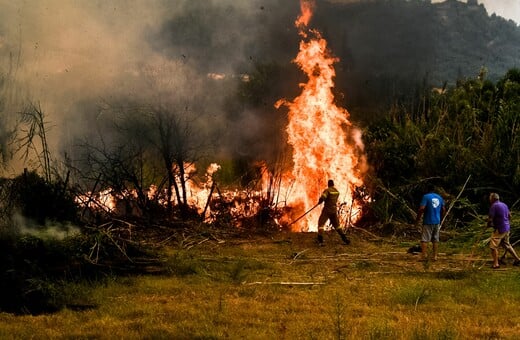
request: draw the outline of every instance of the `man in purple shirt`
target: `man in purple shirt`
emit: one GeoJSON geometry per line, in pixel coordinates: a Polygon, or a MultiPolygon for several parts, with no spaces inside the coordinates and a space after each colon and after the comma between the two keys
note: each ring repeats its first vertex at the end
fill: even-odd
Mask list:
{"type": "Polygon", "coordinates": [[[498,193],[491,193],[489,197],[491,205],[489,210],[487,227],[493,227],[494,229],[490,241],[490,247],[493,260],[492,268],[496,269],[500,268],[499,262],[498,249],[501,246],[515,258],[514,265],[516,266],[520,265],[520,258],[516,253],[509,241],[510,225],[511,214],[506,204],[500,201],[498,193]]]}

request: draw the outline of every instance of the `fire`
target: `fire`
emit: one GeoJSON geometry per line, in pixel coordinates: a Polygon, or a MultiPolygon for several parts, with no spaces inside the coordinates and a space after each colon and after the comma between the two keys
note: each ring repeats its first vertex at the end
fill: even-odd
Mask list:
{"type": "MultiPolygon", "coordinates": [[[[295,23],[295,25],[299,28],[303,26],[308,26],[308,24],[312,16],[315,5],[314,1],[308,1],[302,0],[300,3],[301,13],[302,13],[298,18],[295,23]]],[[[300,29],[300,34],[304,33],[304,31],[300,29]]]]}
{"type": "MultiPolygon", "coordinates": [[[[359,219],[364,197],[359,189],[363,187],[363,178],[366,168],[366,163],[360,131],[351,124],[348,111],[336,105],[333,93],[335,73],[334,65],[339,59],[333,56],[327,48],[327,42],[317,30],[307,28],[313,13],[315,5],[314,1],[301,0],[301,14],[295,22],[302,39],[299,52],[294,61],[308,77],[308,81],[300,86],[302,90],[300,95],[292,101],[279,100],[275,106],[285,105],[288,109],[287,141],[292,148],[292,170],[286,173],[280,172],[275,179],[265,163],[261,162],[257,164],[261,171],[261,189],[253,188],[246,190],[220,190],[213,178],[214,174],[220,169],[220,165],[213,163],[207,169],[203,179],[195,180],[196,169],[194,163],[185,164],[183,171],[187,195],[187,204],[200,214],[205,222],[216,222],[220,216],[225,220],[232,219],[237,226],[260,214],[273,210],[274,215],[270,216],[279,226],[290,226],[293,231],[316,231],[318,218],[320,211],[317,207],[318,200],[329,179],[334,180],[335,186],[341,193],[338,209],[341,225],[347,227],[359,219]],[[284,204],[281,210],[279,204],[284,204]]],[[[83,197],[78,197],[78,202],[88,207],[93,206],[102,207],[104,211],[118,214],[118,197],[110,189],[96,194],[89,193],[83,197]]],[[[147,193],[148,199],[156,201],[165,207],[168,203],[165,189],[160,190],[155,186],[151,186],[147,193]]],[[[126,197],[138,195],[131,192],[121,194],[126,197]]],[[[180,176],[179,168],[172,171],[180,176]]],[[[175,196],[170,198],[177,204],[175,196]]],[[[177,185],[181,184],[177,177],[177,185]]]]}
{"type": "MultiPolygon", "coordinates": [[[[288,206],[303,208],[302,214],[315,206],[321,193],[326,187],[327,179],[333,179],[336,187],[341,194],[340,218],[344,225],[356,221],[360,216],[361,205],[355,198],[357,188],[363,186],[363,176],[365,165],[361,132],[350,124],[348,111],[335,105],[333,92],[335,72],[334,65],[339,59],[332,56],[327,47],[327,42],[318,31],[307,28],[314,6],[314,2],[301,0],[302,13],[296,22],[301,37],[300,50],[294,61],[308,77],[307,83],[299,85],[302,89],[301,94],[291,102],[282,99],[275,104],[277,108],[284,104],[289,110],[288,117],[289,121],[286,130],[288,137],[288,142],[293,148],[292,158],[293,162],[291,190],[293,194],[289,196],[288,206]]],[[[320,209],[315,209],[292,226],[294,230],[315,231],[320,209]]]]}

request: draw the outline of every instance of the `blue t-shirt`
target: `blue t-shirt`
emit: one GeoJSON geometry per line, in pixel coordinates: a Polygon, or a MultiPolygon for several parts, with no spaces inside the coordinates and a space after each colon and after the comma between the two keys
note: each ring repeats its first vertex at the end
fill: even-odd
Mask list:
{"type": "Polygon", "coordinates": [[[423,220],[423,224],[437,225],[441,223],[441,212],[444,205],[444,202],[441,196],[435,193],[428,193],[423,196],[420,205],[425,207],[424,212],[423,220]]]}

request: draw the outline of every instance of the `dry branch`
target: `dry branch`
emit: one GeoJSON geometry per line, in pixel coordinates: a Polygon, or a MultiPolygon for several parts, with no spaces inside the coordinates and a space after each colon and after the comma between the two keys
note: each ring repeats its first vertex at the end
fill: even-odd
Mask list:
{"type": "Polygon", "coordinates": [[[362,231],[368,234],[377,240],[381,240],[382,238],[362,228],[357,227],[352,225],[351,228],[353,229],[362,231]]]}
{"type": "Polygon", "coordinates": [[[471,177],[471,174],[470,174],[464,184],[462,188],[456,197],[455,200],[452,201],[445,215],[444,215],[440,225],[440,227],[441,229],[446,218],[452,209],[456,202],[457,202],[469,181],[471,177]]]}
{"type": "Polygon", "coordinates": [[[382,189],[384,191],[390,196],[401,203],[409,212],[412,216],[414,220],[417,218],[417,212],[413,209],[409,207],[406,203],[406,201],[402,198],[393,193],[382,185],[377,186],[382,189]]]}
{"type": "MultiPolygon", "coordinates": [[[[292,256],[292,260],[296,260],[296,259],[309,250],[310,249],[306,249],[297,253],[292,256]]],[[[292,263],[294,261],[291,261],[291,262],[292,263]]]]}
{"type": "Polygon", "coordinates": [[[242,283],[242,284],[247,285],[290,285],[288,286],[297,285],[323,285],[326,283],[322,282],[262,282],[256,281],[258,282],[251,282],[247,283],[247,282],[242,283]]]}

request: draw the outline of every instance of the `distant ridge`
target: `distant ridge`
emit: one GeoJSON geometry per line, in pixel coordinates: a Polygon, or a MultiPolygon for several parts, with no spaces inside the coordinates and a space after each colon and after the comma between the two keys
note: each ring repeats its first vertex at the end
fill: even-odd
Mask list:
{"type": "Polygon", "coordinates": [[[379,99],[395,100],[396,97],[410,95],[420,83],[425,86],[441,86],[446,83],[452,84],[459,79],[476,77],[482,68],[486,68],[488,79],[495,80],[504,75],[509,69],[520,67],[520,27],[514,21],[505,19],[494,14],[489,15],[483,5],[474,0],[464,3],[457,0],[450,0],[440,3],[416,0],[382,0],[354,1],[326,0],[318,4],[313,23],[324,35],[329,42],[332,52],[341,59],[338,68],[338,84],[346,93],[352,105],[363,105],[375,96],[379,99]]]}

